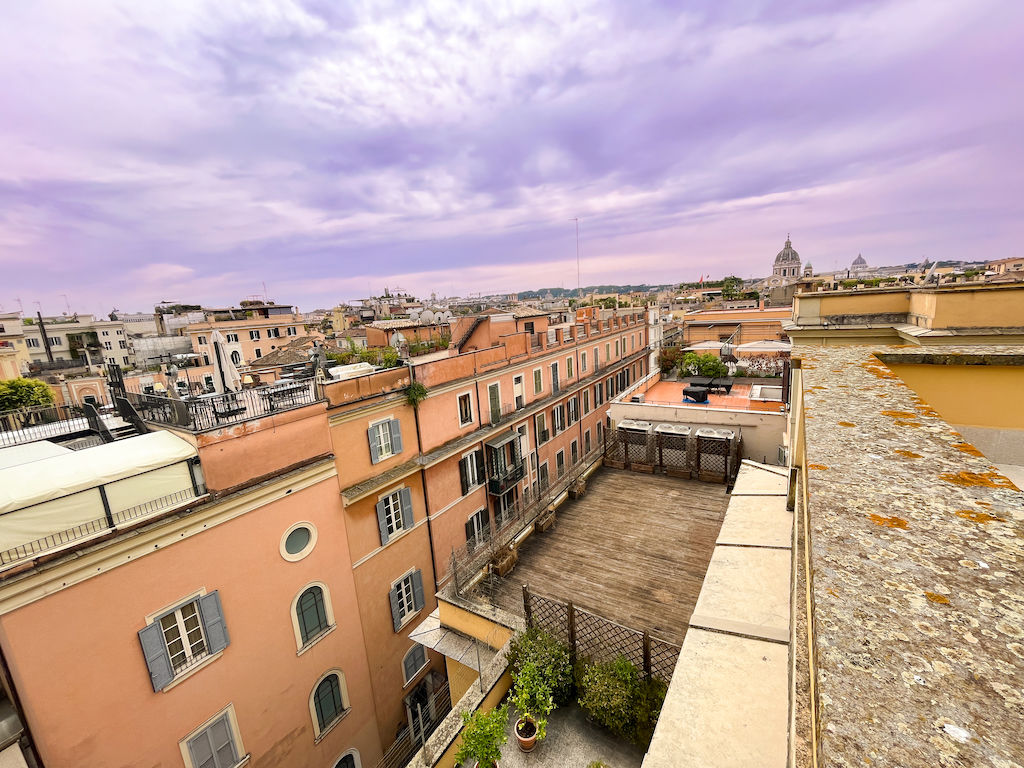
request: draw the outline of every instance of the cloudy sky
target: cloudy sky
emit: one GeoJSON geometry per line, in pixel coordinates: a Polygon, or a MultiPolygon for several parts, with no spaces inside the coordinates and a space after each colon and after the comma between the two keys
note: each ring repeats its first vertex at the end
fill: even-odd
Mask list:
{"type": "Polygon", "coordinates": [[[695,280],[701,273],[762,276],[790,231],[796,248],[820,270],[847,264],[861,251],[870,263],[1018,256],[1024,247],[1024,3],[1019,0],[800,0],[612,1],[284,0],[138,2],[40,0],[0,5],[0,306],[62,312],[66,300],[78,312],[147,309],[160,299],[222,304],[260,293],[310,309],[395,286],[424,295],[508,291],[576,283],[574,216],[580,219],[583,283],[695,280]]]}

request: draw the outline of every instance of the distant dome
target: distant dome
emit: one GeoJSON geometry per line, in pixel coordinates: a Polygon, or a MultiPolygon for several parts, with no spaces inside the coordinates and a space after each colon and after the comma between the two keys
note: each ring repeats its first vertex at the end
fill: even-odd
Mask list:
{"type": "Polygon", "coordinates": [[[800,265],[800,259],[799,255],[792,247],[791,240],[787,237],[784,247],[777,255],[775,258],[775,265],[790,264],[800,265]]]}
{"type": "Polygon", "coordinates": [[[862,255],[858,254],[858,256],[852,263],[852,267],[856,268],[859,267],[866,267],[868,266],[866,261],[862,255]]]}

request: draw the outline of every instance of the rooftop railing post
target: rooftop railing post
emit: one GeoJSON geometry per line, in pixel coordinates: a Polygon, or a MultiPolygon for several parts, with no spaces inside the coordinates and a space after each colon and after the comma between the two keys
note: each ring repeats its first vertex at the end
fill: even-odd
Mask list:
{"type": "Polygon", "coordinates": [[[650,681],[652,672],[651,665],[651,639],[649,631],[643,631],[643,659],[644,673],[646,680],[650,681]]]}
{"type": "Polygon", "coordinates": [[[570,652],[570,663],[575,664],[577,657],[576,619],[574,604],[571,601],[567,603],[567,630],[570,652]]]}
{"type": "Polygon", "coordinates": [[[531,605],[529,588],[527,584],[523,584],[522,588],[523,594],[524,616],[527,628],[531,628],[533,624],[532,610],[531,605]]]}

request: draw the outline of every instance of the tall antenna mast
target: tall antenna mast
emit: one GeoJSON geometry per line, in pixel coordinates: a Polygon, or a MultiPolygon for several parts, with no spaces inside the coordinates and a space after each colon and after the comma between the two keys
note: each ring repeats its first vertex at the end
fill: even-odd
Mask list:
{"type": "Polygon", "coordinates": [[[579,237],[579,217],[575,217],[571,219],[575,222],[576,240],[577,279],[578,287],[578,301],[582,301],[582,295],[580,273],[580,260],[579,237]]]}

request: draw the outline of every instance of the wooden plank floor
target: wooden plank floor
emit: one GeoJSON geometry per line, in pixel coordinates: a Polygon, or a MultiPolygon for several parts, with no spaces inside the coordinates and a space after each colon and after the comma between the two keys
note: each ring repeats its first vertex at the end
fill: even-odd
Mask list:
{"type": "Polygon", "coordinates": [[[525,582],[536,593],[569,602],[634,629],[646,630],[666,640],[681,643],[700,590],[728,502],[725,486],[602,467],[589,480],[586,494],[579,500],[566,502],[558,509],[556,527],[543,534],[532,536],[521,546],[519,563],[509,578],[493,580],[490,589],[494,603],[522,616],[522,586],[525,582]]]}

